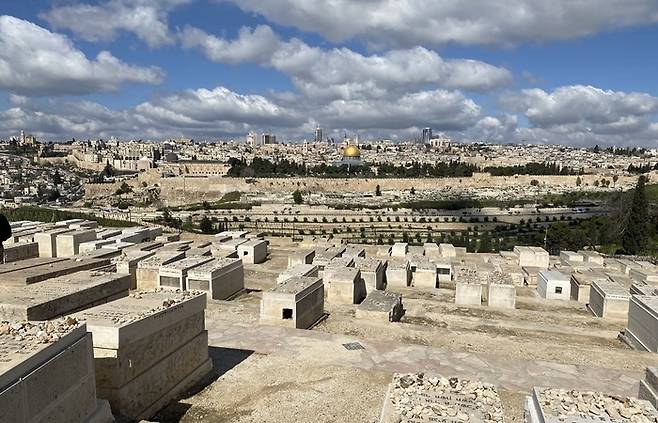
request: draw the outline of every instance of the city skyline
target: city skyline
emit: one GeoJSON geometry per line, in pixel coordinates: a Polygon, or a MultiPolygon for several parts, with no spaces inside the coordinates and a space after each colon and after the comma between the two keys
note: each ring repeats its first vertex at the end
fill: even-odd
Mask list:
{"type": "Polygon", "coordinates": [[[449,2],[414,1],[394,6],[381,0],[351,8],[349,2],[305,2],[292,0],[258,1],[113,0],[104,2],[23,2],[0,7],[0,138],[9,138],[24,129],[40,138],[55,139],[110,137],[163,139],[183,136],[198,139],[241,138],[250,132],[275,134],[278,139],[313,139],[316,127],[322,127],[324,137],[339,138],[346,132],[372,138],[407,139],[421,137],[424,127],[457,140],[554,143],[573,145],[658,146],[658,89],[652,79],[658,69],[658,61],[648,53],[658,37],[658,6],[651,1],[607,2],[605,10],[595,1],[536,6],[534,2],[517,0],[512,8],[483,3],[480,8],[449,2]]]}

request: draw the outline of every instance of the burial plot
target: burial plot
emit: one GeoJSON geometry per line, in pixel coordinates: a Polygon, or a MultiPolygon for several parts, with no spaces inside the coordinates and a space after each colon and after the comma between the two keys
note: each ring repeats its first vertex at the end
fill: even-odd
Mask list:
{"type": "Polygon", "coordinates": [[[208,353],[208,341],[204,315],[207,295],[196,292],[142,292],[138,291],[127,297],[82,312],[75,317],[87,322],[88,329],[93,335],[95,373],[98,397],[109,400],[113,411],[134,420],[148,419],[172,400],[207,376],[212,366],[208,353]]]}
{"type": "Polygon", "coordinates": [[[84,271],[73,274],[26,286],[19,289],[11,286],[0,286],[0,319],[15,320],[46,320],[127,296],[130,288],[130,275],[124,274],[90,271],[84,271]]]}
{"type": "Polygon", "coordinates": [[[198,267],[189,270],[187,277],[187,290],[199,290],[207,292],[209,298],[220,300],[226,300],[244,289],[244,269],[241,259],[222,258],[216,258],[198,267]]]}
{"type": "Polygon", "coordinates": [[[401,295],[388,291],[382,291],[376,290],[369,293],[364,301],[356,308],[356,318],[377,321],[385,321],[395,322],[399,321],[405,312],[403,307],[401,295]]]}
{"type": "Polygon", "coordinates": [[[4,273],[0,281],[4,285],[27,285],[78,272],[88,270],[98,269],[110,265],[110,259],[80,258],[82,259],[69,259],[33,267],[17,270],[10,272],[4,273]]]}
{"type": "Polygon", "coordinates": [[[500,423],[504,422],[503,409],[497,390],[493,385],[454,377],[450,378],[420,374],[395,374],[387,392],[380,418],[380,423],[427,423],[431,422],[464,423],[472,422],[483,423],[500,423]]]}
{"type": "Polygon", "coordinates": [[[95,377],[92,359],[92,348],[91,335],[87,334],[85,325],[72,318],[67,318],[56,321],[42,322],[0,322],[0,423],[29,423],[44,422],[55,423],[86,422],[112,422],[113,418],[107,401],[98,401],[96,397],[95,377]]]}

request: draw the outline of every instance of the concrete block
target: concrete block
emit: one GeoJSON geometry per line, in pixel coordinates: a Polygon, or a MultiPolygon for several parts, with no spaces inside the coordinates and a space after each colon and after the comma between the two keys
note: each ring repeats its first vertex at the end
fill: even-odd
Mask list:
{"type": "Polygon", "coordinates": [[[280,274],[277,278],[277,283],[281,283],[291,278],[300,276],[305,277],[318,277],[318,267],[312,264],[298,264],[286,270],[280,274]]]}
{"type": "Polygon", "coordinates": [[[625,330],[625,335],[634,347],[640,350],[652,352],[658,352],[658,297],[654,296],[632,296],[629,303],[628,322],[627,327],[625,330]]]}
{"type": "Polygon", "coordinates": [[[216,258],[204,264],[188,271],[187,280],[187,289],[192,290],[200,290],[208,292],[208,298],[220,300],[225,300],[233,296],[244,289],[244,271],[241,259],[222,259],[216,258]]]}
{"type": "Polygon", "coordinates": [[[456,285],[455,304],[460,305],[481,305],[482,289],[482,285],[477,283],[469,283],[456,281],[456,285]]]}
{"type": "Polygon", "coordinates": [[[71,232],[61,233],[56,236],[57,257],[70,257],[80,254],[79,248],[81,243],[96,240],[96,232],[93,230],[80,230],[71,232]]]}
{"type": "Polygon", "coordinates": [[[252,239],[237,246],[237,254],[239,258],[243,260],[244,263],[253,264],[257,264],[261,263],[265,261],[267,257],[267,243],[264,241],[256,239],[252,239]]]}
{"type": "Polygon", "coordinates": [[[600,280],[592,283],[588,308],[595,316],[605,318],[621,319],[626,320],[628,317],[628,313],[630,297],[629,289],[608,280],[600,280]]]}
{"type": "Polygon", "coordinates": [[[305,329],[309,328],[319,320],[324,314],[324,290],[322,279],[313,277],[294,277],[262,293],[260,312],[260,323],[266,324],[305,329]]]}
{"type": "Polygon", "coordinates": [[[514,285],[492,284],[488,284],[486,288],[487,290],[487,306],[493,307],[511,309],[515,309],[515,303],[516,289],[514,285]]]}
{"type": "Polygon", "coordinates": [[[158,292],[138,292],[134,295],[127,297],[80,312],[76,316],[79,320],[86,320],[88,330],[93,334],[94,348],[119,349],[142,339],[190,316],[203,312],[206,306],[206,294],[194,294],[187,292],[177,292],[162,291],[158,292]],[[171,305],[163,307],[164,300],[174,301],[171,305]]]}
{"type": "Polygon", "coordinates": [[[109,401],[113,411],[134,420],[149,419],[162,407],[178,396],[185,390],[206,376],[212,367],[212,363],[208,356],[208,343],[207,332],[205,330],[164,359],[156,363],[148,370],[144,372],[120,388],[110,388],[102,386],[97,386],[97,393],[99,397],[109,401]]]}
{"type": "Polygon", "coordinates": [[[296,252],[292,254],[288,257],[288,269],[298,265],[305,264],[312,264],[315,256],[315,250],[304,250],[302,251],[296,252]]]}
{"type": "Polygon", "coordinates": [[[187,276],[189,271],[213,260],[213,257],[190,257],[161,266],[159,272],[159,282],[158,286],[161,288],[187,290],[187,276]]]}
{"type": "Polygon", "coordinates": [[[205,316],[203,311],[186,317],[160,329],[134,342],[122,346],[118,349],[94,348],[94,364],[97,385],[107,388],[120,388],[141,374],[149,370],[154,364],[159,362],[195,338],[205,330],[205,316]]]}
{"type": "Polygon", "coordinates": [[[385,262],[379,259],[370,257],[364,258],[356,258],[353,266],[361,272],[361,277],[364,282],[366,293],[368,294],[376,290],[383,290],[385,287],[386,269],[385,262]]]}
{"type": "Polygon", "coordinates": [[[27,285],[43,281],[57,277],[88,270],[99,269],[110,265],[110,259],[81,258],[76,260],[68,259],[44,265],[8,272],[3,274],[0,282],[6,285],[27,285]]]}
{"type": "Polygon", "coordinates": [[[391,256],[394,257],[406,257],[408,250],[408,243],[398,242],[393,245],[391,249],[391,256]]]}
{"type": "Polygon", "coordinates": [[[137,289],[144,290],[149,290],[156,289],[159,284],[159,270],[161,266],[169,264],[182,259],[185,257],[185,253],[176,251],[159,251],[153,256],[143,260],[137,264],[136,277],[136,281],[137,289]]]}
{"type": "Polygon", "coordinates": [[[130,288],[130,275],[124,274],[85,271],[52,279],[46,282],[28,285],[19,290],[10,286],[0,286],[0,319],[13,320],[49,320],[63,315],[122,297],[127,296],[130,288]]]}
{"type": "Polygon", "coordinates": [[[388,262],[386,270],[386,287],[405,287],[410,285],[412,276],[409,262],[407,259],[391,258],[388,262]]]}
{"type": "Polygon", "coordinates": [[[366,299],[356,308],[356,318],[377,321],[385,321],[396,322],[401,319],[405,312],[402,302],[401,295],[388,291],[383,291],[375,290],[368,293],[366,299]]]}
{"type": "Polygon", "coordinates": [[[327,301],[337,304],[359,304],[366,296],[365,284],[358,269],[345,267],[338,269],[325,269],[323,278],[325,286],[327,286],[327,301]]]}
{"type": "Polygon", "coordinates": [[[571,286],[570,277],[558,271],[550,271],[546,270],[539,273],[537,281],[537,291],[540,297],[551,300],[569,300],[571,296],[570,290],[571,286]]]}

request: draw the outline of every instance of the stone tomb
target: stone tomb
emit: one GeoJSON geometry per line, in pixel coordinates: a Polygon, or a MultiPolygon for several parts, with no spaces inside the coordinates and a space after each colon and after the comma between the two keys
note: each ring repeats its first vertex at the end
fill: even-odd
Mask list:
{"type": "Polygon", "coordinates": [[[95,378],[92,357],[92,346],[91,335],[87,334],[85,326],[72,319],[44,322],[22,322],[0,323],[0,422],[5,423],[68,423],[73,422],[108,423],[114,421],[109,405],[106,401],[99,401],[96,397],[95,378]]]}
{"type": "Polygon", "coordinates": [[[129,274],[131,279],[131,289],[137,289],[137,279],[136,275],[137,271],[137,267],[140,262],[149,258],[155,255],[155,251],[123,250],[120,256],[115,261],[117,272],[122,273],[129,274]]]}
{"type": "Polygon", "coordinates": [[[34,242],[21,242],[8,245],[4,248],[4,262],[7,263],[33,258],[39,258],[39,250],[38,243],[34,242]]]}
{"type": "Polygon", "coordinates": [[[599,266],[603,266],[604,264],[604,258],[602,255],[595,251],[583,250],[579,250],[578,253],[579,254],[583,257],[585,263],[594,264],[599,266]]]}
{"type": "Polygon", "coordinates": [[[88,270],[98,269],[110,265],[110,259],[83,258],[85,259],[67,259],[51,263],[4,273],[0,281],[4,285],[27,285],[43,281],[57,277],[88,270]]]}
{"type": "Polygon", "coordinates": [[[409,261],[405,258],[392,257],[388,261],[386,272],[386,287],[406,287],[410,284],[412,275],[409,261]]]}
{"type": "Polygon", "coordinates": [[[365,284],[358,269],[349,267],[325,269],[323,279],[327,289],[327,301],[336,304],[359,304],[366,296],[365,284]]]}
{"type": "Polygon", "coordinates": [[[71,257],[80,253],[79,248],[81,243],[96,240],[96,232],[93,230],[80,230],[71,232],[61,233],[56,236],[56,247],[57,257],[71,257]]]}
{"type": "Polygon", "coordinates": [[[184,258],[185,254],[184,252],[174,251],[162,251],[157,253],[153,256],[141,261],[137,264],[136,277],[136,281],[137,289],[141,289],[144,290],[157,288],[159,284],[159,271],[160,267],[184,258]]]}
{"type": "Polygon", "coordinates": [[[627,342],[633,347],[642,351],[658,352],[658,297],[654,296],[632,296],[629,304],[628,319],[628,323],[624,333],[627,342]]]}
{"type": "Polygon", "coordinates": [[[190,270],[200,266],[213,260],[212,257],[190,257],[161,266],[159,272],[159,288],[174,289],[187,290],[187,277],[190,270]]]}
{"type": "Polygon", "coordinates": [[[39,257],[57,257],[57,244],[56,240],[58,235],[66,233],[72,231],[67,228],[60,228],[44,232],[38,233],[34,235],[34,239],[38,244],[39,257]]]}
{"type": "Polygon", "coordinates": [[[482,284],[477,282],[465,280],[458,280],[456,283],[455,304],[460,305],[480,305],[482,296],[482,284]]]}
{"type": "Polygon", "coordinates": [[[313,260],[313,264],[317,265],[320,271],[323,271],[326,266],[333,260],[340,257],[345,250],[345,247],[331,247],[329,248],[316,250],[315,255],[313,260]]]}
{"type": "Polygon", "coordinates": [[[385,265],[383,261],[376,258],[368,257],[362,258],[360,257],[355,259],[354,266],[356,269],[360,270],[362,279],[364,282],[367,295],[368,294],[376,290],[383,290],[385,287],[385,265]]]}
{"type": "Polygon", "coordinates": [[[616,422],[623,423],[656,421],[658,414],[651,404],[645,401],[634,398],[625,398],[613,396],[598,392],[582,392],[573,390],[535,387],[530,396],[526,397],[525,406],[526,423],[554,423],[565,422],[572,423],[616,422]]]}
{"type": "Polygon", "coordinates": [[[504,419],[503,408],[497,390],[494,385],[453,377],[449,378],[419,374],[394,374],[385,398],[379,423],[427,423],[434,422],[457,423],[502,423],[504,419]]]}
{"type": "Polygon", "coordinates": [[[54,263],[67,260],[69,260],[65,258],[33,258],[29,259],[23,260],[22,261],[0,264],[0,275],[12,272],[36,267],[41,266],[45,266],[54,263]]]}
{"type": "Polygon", "coordinates": [[[303,329],[308,329],[324,316],[324,290],[322,279],[315,277],[294,277],[262,293],[260,309],[260,323],[303,329]]]}
{"type": "Polygon", "coordinates": [[[208,293],[208,298],[219,300],[224,300],[228,299],[244,289],[244,273],[243,264],[241,259],[227,258],[215,258],[210,261],[188,271],[187,280],[187,290],[200,290],[208,293]]]}
{"type": "Polygon", "coordinates": [[[251,264],[257,264],[262,263],[266,260],[268,247],[266,242],[262,240],[255,239],[251,239],[237,246],[237,252],[238,256],[244,263],[251,264]]]}
{"type": "Polygon", "coordinates": [[[277,278],[277,283],[281,283],[293,277],[299,276],[310,277],[318,277],[318,269],[316,265],[310,264],[298,264],[286,270],[280,274],[277,278]]]}
{"type": "Polygon", "coordinates": [[[597,317],[607,318],[622,319],[626,320],[628,316],[629,301],[631,296],[629,289],[609,280],[600,280],[592,283],[591,288],[589,302],[587,306],[590,311],[597,317]]]}
{"type": "Polygon", "coordinates": [[[638,269],[629,269],[629,275],[631,279],[635,281],[658,286],[658,273],[651,269],[642,268],[638,269]]]}
{"type": "Polygon", "coordinates": [[[569,300],[571,296],[570,291],[571,284],[569,276],[557,271],[552,271],[544,270],[539,273],[537,281],[537,291],[540,297],[549,300],[569,300]]]}
{"type": "Polygon", "coordinates": [[[570,283],[570,298],[579,302],[579,303],[586,304],[590,301],[590,296],[591,286],[593,282],[603,280],[608,280],[608,277],[602,272],[587,270],[589,271],[579,271],[571,274],[570,283]]]}
{"type": "Polygon", "coordinates": [[[28,285],[19,289],[12,286],[0,286],[0,319],[13,320],[47,320],[110,301],[122,297],[127,296],[130,288],[130,277],[126,274],[122,274],[91,271],[85,271],[48,280],[44,282],[28,285]]]}
{"type": "Polygon", "coordinates": [[[584,258],[582,254],[571,251],[570,251],[565,250],[560,252],[559,258],[564,262],[570,263],[571,262],[583,262],[584,258]]]}
{"type": "Polygon", "coordinates": [[[416,261],[415,265],[415,269],[412,274],[412,285],[419,288],[431,288],[429,289],[439,288],[439,284],[437,266],[427,258],[423,256],[420,256],[424,258],[416,261]]]}
{"type": "Polygon", "coordinates": [[[407,255],[408,251],[408,243],[398,242],[392,246],[391,251],[391,256],[394,257],[404,257],[407,255]]]}
{"type": "Polygon", "coordinates": [[[388,291],[375,290],[368,293],[367,298],[356,308],[356,318],[369,320],[397,322],[401,319],[405,312],[402,302],[402,298],[399,294],[388,291]]]}
{"type": "Polygon", "coordinates": [[[508,284],[490,283],[486,286],[487,294],[486,304],[491,307],[513,309],[515,308],[515,303],[516,289],[514,285],[508,284]]]}
{"type": "Polygon", "coordinates": [[[455,248],[452,244],[446,243],[440,243],[439,245],[439,249],[441,257],[446,258],[456,258],[457,256],[457,252],[455,248]]]}
{"type": "Polygon", "coordinates": [[[109,401],[115,414],[120,414],[132,420],[148,419],[186,390],[206,377],[213,366],[208,354],[208,339],[205,324],[204,311],[206,304],[206,295],[192,292],[143,292],[137,291],[129,296],[85,311],[75,317],[87,321],[87,328],[93,335],[95,373],[98,396],[109,401]]]}
{"type": "Polygon", "coordinates": [[[645,380],[641,380],[638,395],[638,399],[645,400],[652,404],[654,407],[658,409],[658,368],[654,367],[647,367],[646,370],[645,380]]]}
{"type": "Polygon", "coordinates": [[[433,259],[440,258],[442,257],[441,252],[439,246],[435,243],[431,243],[427,242],[429,243],[424,243],[423,248],[423,254],[428,257],[433,259]]]}
{"type": "Polygon", "coordinates": [[[305,250],[293,253],[288,257],[288,269],[298,265],[303,264],[312,264],[315,257],[315,250],[305,250]]]}
{"type": "Polygon", "coordinates": [[[366,256],[366,252],[364,248],[360,246],[356,245],[347,245],[344,252],[343,253],[342,257],[349,257],[354,259],[361,258],[365,258],[366,256]]]}
{"type": "Polygon", "coordinates": [[[211,249],[211,253],[213,257],[234,257],[237,253],[238,246],[249,241],[244,238],[236,238],[221,242],[213,242],[211,249]]]}

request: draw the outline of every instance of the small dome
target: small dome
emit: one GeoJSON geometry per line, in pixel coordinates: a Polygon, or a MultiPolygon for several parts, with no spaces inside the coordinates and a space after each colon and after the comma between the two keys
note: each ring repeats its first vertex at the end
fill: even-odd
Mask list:
{"type": "Polygon", "coordinates": [[[360,151],[358,147],[354,145],[349,145],[344,148],[343,152],[343,156],[346,157],[359,158],[360,156],[360,151]]]}

